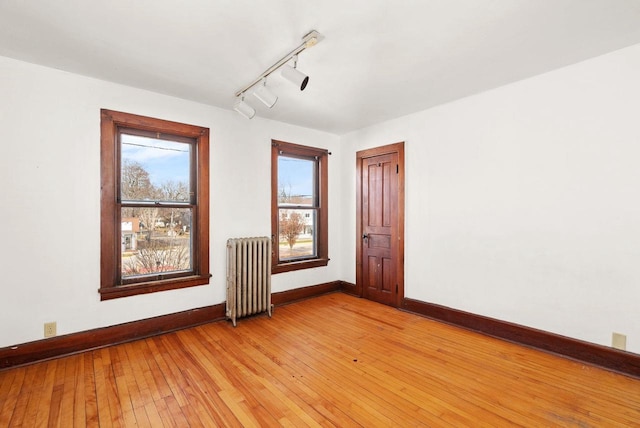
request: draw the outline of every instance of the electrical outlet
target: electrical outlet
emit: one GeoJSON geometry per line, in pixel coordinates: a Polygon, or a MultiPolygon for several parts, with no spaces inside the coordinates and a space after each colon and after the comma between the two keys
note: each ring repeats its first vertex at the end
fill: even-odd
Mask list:
{"type": "Polygon", "coordinates": [[[626,350],[626,335],[618,333],[613,332],[612,335],[612,347],[618,349],[622,350],[626,350]]]}
{"type": "Polygon", "coordinates": [[[57,335],[57,326],[56,322],[50,322],[44,324],[44,337],[46,338],[53,337],[57,335]]]}

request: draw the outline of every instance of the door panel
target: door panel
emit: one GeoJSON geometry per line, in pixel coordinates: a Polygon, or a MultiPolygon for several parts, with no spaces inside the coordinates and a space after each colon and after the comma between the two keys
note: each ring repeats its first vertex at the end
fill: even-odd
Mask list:
{"type": "Polygon", "coordinates": [[[395,279],[393,262],[391,258],[382,258],[382,291],[389,293],[395,293],[394,286],[394,279],[395,279]]]}
{"type": "Polygon", "coordinates": [[[368,263],[365,276],[366,280],[365,284],[367,288],[376,288],[377,280],[377,274],[378,258],[373,256],[368,256],[368,263]]]}
{"type": "Polygon", "coordinates": [[[397,176],[393,176],[396,174],[397,156],[393,156],[388,162],[382,162],[382,174],[383,178],[382,183],[382,193],[381,191],[382,199],[381,203],[382,217],[382,225],[386,227],[391,227],[394,217],[392,212],[395,189],[397,186],[397,176]]]}

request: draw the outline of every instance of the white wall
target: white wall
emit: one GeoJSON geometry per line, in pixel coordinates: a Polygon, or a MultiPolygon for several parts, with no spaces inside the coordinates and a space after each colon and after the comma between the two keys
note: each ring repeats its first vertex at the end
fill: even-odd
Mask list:
{"type": "MultiPolygon", "coordinates": [[[[347,184],[344,194],[344,256],[350,260],[355,253],[355,182],[354,167],[355,151],[406,140],[406,254],[405,277],[406,297],[431,302],[604,345],[610,345],[612,332],[626,333],[628,350],[640,354],[640,79],[640,44],[610,54],[442,106],[380,124],[344,136],[343,178],[347,184]]],[[[344,263],[343,279],[355,281],[354,264],[344,263]]]]}
{"type": "Polygon", "coordinates": [[[249,121],[230,111],[54,70],[0,57],[0,184],[2,239],[0,246],[0,347],[43,339],[43,322],[56,321],[60,335],[221,303],[225,300],[225,246],[227,237],[270,235],[270,142],[272,138],[329,149],[333,154],[329,162],[330,209],[329,218],[330,263],[327,267],[277,275],[272,279],[274,292],[341,279],[341,260],[339,208],[342,199],[339,175],[341,148],[335,135],[257,118],[249,121]],[[210,285],[99,302],[100,226],[100,108],[116,110],[207,127],[211,129],[211,266],[213,277],[210,285]]]}
{"type": "Polygon", "coordinates": [[[609,346],[613,330],[628,335],[628,349],[640,354],[640,167],[640,80],[640,45],[465,99],[358,131],[342,137],[257,118],[249,121],[229,111],[75,75],[0,57],[0,172],[2,243],[0,247],[0,347],[42,339],[44,322],[57,321],[59,335],[220,303],[225,299],[225,244],[227,237],[270,234],[270,138],[331,149],[329,166],[330,204],[330,266],[274,276],[274,292],[341,279],[355,282],[355,151],[406,140],[406,296],[609,346]],[[211,127],[211,285],[99,302],[99,109],[105,108],[211,127]]]}

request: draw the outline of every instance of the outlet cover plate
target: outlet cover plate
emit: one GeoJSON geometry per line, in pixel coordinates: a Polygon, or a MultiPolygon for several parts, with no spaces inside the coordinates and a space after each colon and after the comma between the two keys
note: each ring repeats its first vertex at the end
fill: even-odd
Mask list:
{"type": "Polygon", "coordinates": [[[626,335],[614,332],[613,334],[612,332],[612,347],[618,349],[622,350],[626,350],[626,335]]]}
{"type": "Polygon", "coordinates": [[[44,324],[44,337],[46,338],[53,337],[57,335],[57,327],[56,322],[50,322],[44,324]]]}

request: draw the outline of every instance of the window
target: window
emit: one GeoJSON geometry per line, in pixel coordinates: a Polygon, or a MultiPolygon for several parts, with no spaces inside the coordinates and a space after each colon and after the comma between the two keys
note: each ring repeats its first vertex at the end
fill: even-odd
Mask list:
{"type": "Polygon", "coordinates": [[[209,280],[209,129],[103,109],[101,113],[101,286],[99,290],[102,300],[206,284],[209,280]]]}
{"type": "Polygon", "coordinates": [[[314,267],[324,266],[328,265],[327,165],[328,152],[325,150],[272,140],[272,223],[273,253],[272,272],[276,273],[314,267]]]}

